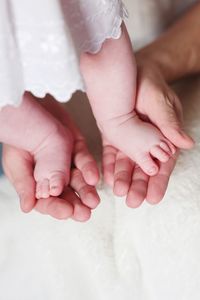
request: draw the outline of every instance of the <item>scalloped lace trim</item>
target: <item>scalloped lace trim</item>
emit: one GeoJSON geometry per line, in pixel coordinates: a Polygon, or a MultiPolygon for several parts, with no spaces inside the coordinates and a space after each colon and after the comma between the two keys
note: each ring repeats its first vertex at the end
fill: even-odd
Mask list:
{"type": "MultiPolygon", "coordinates": [[[[48,94],[51,94],[54,98],[60,102],[65,102],[71,99],[72,95],[78,90],[85,92],[85,87],[83,81],[79,80],[78,80],[76,84],[75,84],[71,82],[71,85],[69,82],[64,84],[62,88],[57,86],[57,87],[48,86],[44,84],[38,83],[30,84],[29,88],[27,85],[26,90],[32,92],[36,97],[43,98],[48,94]]],[[[126,16],[127,16],[127,12],[124,8],[123,13],[123,17],[116,17],[116,19],[114,23],[115,24],[113,29],[111,33],[109,33],[105,36],[103,36],[94,43],[95,39],[88,41],[83,45],[82,46],[82,51],[87,52],[93,53],[93,54],[97,53],[101,50],[102,46],[106,39],[110,39],[111,38],[116,39],[120,38],[121,34],[121,26],[125,15],[126,16]],[[86,45],[90,45],[88,46],[84,46],[86,45]]]]}
{"type": "MultiPolygon", "coordinates": [[[[127,12],[121,0],[99,0],[101,4],[102,10],[93,15],[88,15],[82,22],[76,23],[76,27],[72,29],[71,35],[73,39],[73,34],[81,34],[80,28],[85,27],[92,28],[96,21],[101,19],[113,14],[111,22],[101,32],[93,33],[88,38],[83,37],[75,41],[76,49],[73,49],[73,42],[68,39],[69,35],[65,27],[65,21],[57,19],[50,22],[42,22],[38,25],[30,22],[26,24],[26,20],[20,20],[14,24],[16,28],[16,41],[13,37],[10,28],[6,28],[6,32],[0,33],[0,46],[7,43],[8,49],[0,50],[0,58],[4,63],[5,74],[0,74],[0,85],[4,87],[1,95],[0,106],[11,105],[19,106],[24,91],[29,91],[39,98],[44,98],[46,94],[50,94],[57,100],[61,102],[65,102],[69,100],[74,92],[78,90],[85,91],[84,83],[80,73],[78,58],[80,52],[86,52],[95,53],[99,52],[105,40],[110,38],[117,39],[121,36],[121,25],[124,18],[127,17],[127,12]],[[15,52],[16,42],[17,41],[19,52],[15,52]],[[104,1],[106,5],[102,7],[104,1]]],[[[83,5],[85,4],[84,0],[79,0],[83,5]]]]}

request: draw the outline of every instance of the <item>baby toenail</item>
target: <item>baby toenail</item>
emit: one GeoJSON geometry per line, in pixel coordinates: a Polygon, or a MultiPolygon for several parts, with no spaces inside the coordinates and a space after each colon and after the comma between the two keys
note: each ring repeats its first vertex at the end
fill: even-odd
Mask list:
{"type": "Polygon", "coordinates": [[[157,171],[157,168],[155,167],[153,167],[149,169],[149,174],[150,174],[154,175],[157,171]]]}
{"type": "Polygon", "coordinates": [[[57,189],[57,186],[53,186],[52,185],[51,190],[53,190],[57,189]]]}

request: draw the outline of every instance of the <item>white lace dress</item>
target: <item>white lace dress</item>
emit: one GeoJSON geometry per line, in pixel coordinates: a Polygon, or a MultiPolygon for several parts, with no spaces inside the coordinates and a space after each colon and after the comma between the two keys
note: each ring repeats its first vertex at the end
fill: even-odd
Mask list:
{"type": "Polygon", "coordinates": [[[79,68],[79,54],[83,51],[94,53],[99,51],[103,42],[108,38],[119,38],[121,31],[121,24],[126,12],[121,0],[0,0],[0,107],[8,104],[17,105],[20,103],[24,91],[30,91],[35,95],[42,98],[48,93],[52,95],[59,101],[63,102],[69,100],[73,92],[77,90],[84,90],[84,85],[79,68]]]}

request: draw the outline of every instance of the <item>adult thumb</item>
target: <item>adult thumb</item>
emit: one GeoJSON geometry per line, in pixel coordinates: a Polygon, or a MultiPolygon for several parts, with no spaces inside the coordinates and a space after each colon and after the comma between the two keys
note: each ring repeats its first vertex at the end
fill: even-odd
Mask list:
{"type": "Polygon", "coordinates": [[[35,197],[35,181],[33,175],[33,162],[30,154],[29,153],[7,145],[3,145],[3,154],[2,158],[3,168],[5,173],[9,180],[13,185],[20,199],[20,205],[23,212],[28,213],[34,208],[36,200],[35,197]]]}
{"type": "Polygon", "coordinates": [[[177,147],[183,149],[190,149],[194,146],[194,142],[192,138],[187,134],[183,128],[183,120],[182,107],[178,98],[178,97],[173,95],[170,100],[170,96],[165,96],[163,101],[156,101],[156,105],[155,109],[151,109],[151,112],[149,113],[149,117],[152,123],[156,125],[167,139],[168,139],[177,147]]]}

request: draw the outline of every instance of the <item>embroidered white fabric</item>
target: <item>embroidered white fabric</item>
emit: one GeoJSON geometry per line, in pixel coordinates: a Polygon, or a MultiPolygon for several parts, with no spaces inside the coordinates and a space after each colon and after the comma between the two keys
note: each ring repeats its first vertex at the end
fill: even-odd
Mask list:
{"type": "Polygon", "coordinates": [[[79,56],[82,51],[94,53],[99,51],[104,41],[108,38],[119,38],[121,34],[121,27],[122,19],[126,16],[126,11],[121,0],[23,0],[0,0],[0,7],[0,107],[8,104],[17,105],[20,103],[24,91],[30,91],[36,96],[42,98],[46,93],[50,93],[59,101],[63,102],[69,100],[72,94],[77,90],[84,90],[84,85],[79,68],[79,56]]]}

